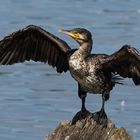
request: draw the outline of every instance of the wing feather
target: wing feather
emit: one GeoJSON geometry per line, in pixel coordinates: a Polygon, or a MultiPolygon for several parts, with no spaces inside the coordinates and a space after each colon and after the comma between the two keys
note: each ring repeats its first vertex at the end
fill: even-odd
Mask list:
{"type": "Polygon", "coordinates": [[[57,72],[61,72],[60,73],[64,71],[66,72],[68,70],[67,53],[70,49],[71,50],[69,46],[62,40],[52,34],[37,26],[31,25],[28,26],[22,29],[11,34],[0,41],[0,64],[5,65],[10,65],[16,63],[33,60],[34,61],[38,61],[46,63],[46,62],[53,67],[56,67],[57,72]]]}
{"type": "Polygon", "coordinates": [[[116,72],[121,76],[125,78],[128,77],[128,78],[132,78],[135,84],[138,85],[140,84],[140,55],[138,51],[134,48],[128,45],[124,45],[120,50],[109,56],[105,59],[102,65],[104,70],[116,73],[116,72]]]}

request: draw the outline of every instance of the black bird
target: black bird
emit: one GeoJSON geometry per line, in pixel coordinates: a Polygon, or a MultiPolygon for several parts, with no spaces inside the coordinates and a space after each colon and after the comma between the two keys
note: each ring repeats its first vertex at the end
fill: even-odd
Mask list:
{"type": "Polygon", "coordinates": [[[62,32],[70,36],[80,44],[80,49],[71,49],[67,44],[67,43],[52,34],[37,26],[31,25],[26,27],[11,34],[0,41],[0,64],[3,65],[12,65],[12,64],[31,60],[36,61],[47,63],[53,67],[55,67],[57,72],[60,73],[70,71],[73,78],[77,81],[78,85],[78,95],[82,101],[82,106],[80,111],[75,116],[72,121],[73,125],[78,120],[90,114],[89,110],[86,110],[85,103],[85,99],[87,95],[87,92],[95,94],[101,94],[103,102],[102,101],[102,106],[100,111],[93,114],[93,118],[100,123],[107,123],[107,116],[104,110],[104,104],[109,98],[110,92],[116,83],[120,83],[119,78],[115,75],[118,75],[124,78],[128,77],[133,79],[135,85],[140,85],[140,55],[138,51],[134,48],[128,45],[124,45],[121,49],[111,55],[101,54],[91,54],[92,46],[93,45],[91,33],[87,30],[82,28],[77,28],[70,30],[59,30],[62,32]]]}

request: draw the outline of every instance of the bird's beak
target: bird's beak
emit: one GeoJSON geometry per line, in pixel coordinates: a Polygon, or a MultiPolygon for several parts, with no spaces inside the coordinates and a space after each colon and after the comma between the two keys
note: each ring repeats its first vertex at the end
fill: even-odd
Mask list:
{"type": "Polygon", "coordinates": [[[75,39],[79,38],[78,37],[77,34],[71,32],[71,30],[67,30],[61,29],[57,31],[68,35],[74,38],[75,39]]]}

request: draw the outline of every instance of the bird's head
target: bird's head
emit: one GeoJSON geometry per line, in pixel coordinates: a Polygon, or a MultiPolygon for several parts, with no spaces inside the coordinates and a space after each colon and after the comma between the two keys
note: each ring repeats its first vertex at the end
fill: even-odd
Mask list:
{"type": "Polygon", "coordinates": [[[61,32],[70,36],[80,44],[80,45],[86,42],[92,41],[92,37],[91,33],[87,30],[83,28],[75,28],[71,30],[67,30],[61,29],[58,31],[61,32]]]}

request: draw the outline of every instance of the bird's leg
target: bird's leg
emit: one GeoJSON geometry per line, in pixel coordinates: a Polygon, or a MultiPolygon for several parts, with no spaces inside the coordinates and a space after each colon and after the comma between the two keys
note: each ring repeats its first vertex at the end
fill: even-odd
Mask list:
{"type": "Polygon", "coordinates": [[[82,100],[82,106],[80,111],[76,113],[77,114],[73,117],[72,122],[72,124],[74,124],[79,120],[81,120],[85,118],[91,114],[86,108],[85,105],[85,98],[87,97],[84,97],[80,100],[82,100]]]}
{"type": "Polygon", "coordinates": [[[98,112],[93,113],[92,116],[95,121],[100,124],[104,125],[106,128],[108,121],[108,120],[107,116],[105,112],[104,105],[105,107],[105,98],[103,94],[102,96],[102,106],[100,111],[98,112]]]}
{"type": "Polygon", "coordinates": [[[81,99],[82,101],[82,103],[81,112],[85,113],[84,112],[86,111],[85,102],[86,96],[85,96],[81,99]]]}
{"type": "Polygon", "coordinates": [[[75,114],[77,115],[74,116],[72,120],[72,124],[75,124],[77,121],[85,118],[91,114],[86,108],[85,105],[85,101],[87,93],[81,90],[80,84],[78,87],[79,87],[78,90],[78,94],[82,102],[82,106],[80,111],[75,114]]]}
{"type": "Polygon", "coordinates": [[[85,102],[86,96],[84,96],[80,99],[82,100],[82,104],[81,111],[80,111],[83,116],[87,114],[89,114],[89,112],[86,108],[85,106],[85,102]]]}

